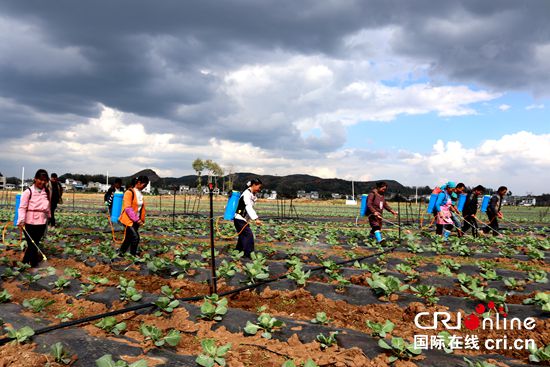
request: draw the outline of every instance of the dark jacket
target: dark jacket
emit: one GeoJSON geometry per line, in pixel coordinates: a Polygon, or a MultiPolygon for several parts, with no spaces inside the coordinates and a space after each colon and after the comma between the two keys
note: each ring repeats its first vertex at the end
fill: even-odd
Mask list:
{"type": "Polygon", "coordinates": [[[63,193],[63,189],[60,182],[59,181],[55,182],[56,183],[50,181],[51,187],[51,203],[53,204],[57,204],[59,203],[63,193]]]}
{"type": "Polygon", "coordinates": [[[110,208],[112,207],[113,203],[113,199],[116,188],[113,186],[115,185],[111,185],[109,189],[107,191],[104,196],[104,201],[108,203],[110,208]]]}
{"type": "Polygon", "coordinates": [[[495,194],[491,197],[487,210],[487,214],[490,216],[496,216],[500,211],[502,202],[502,198],[499,194],[495,194]]]}
{"type": "Polygon", "coordinates": [[[463,212],[463,216],[469,216],[474,215],[477,213],[478,207],[478,198],[480,197],[472,192],[469,192],[467,195],[466,201],[464,205],[463,212]]]}

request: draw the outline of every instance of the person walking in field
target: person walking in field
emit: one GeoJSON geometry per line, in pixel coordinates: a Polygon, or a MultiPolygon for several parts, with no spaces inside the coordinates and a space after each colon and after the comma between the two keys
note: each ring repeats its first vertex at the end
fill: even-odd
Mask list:
{"type": "Polygon", "coordinates": [[[40,168],[35,175],[33,185],[25,190],[21,196],[18,214],[17,226],[23,231],[27,243],[27,247],[22,262],[31,265],[31,267],[37,267],[42,259],[42,255],[39,250],[40,242],[45,233],[48,221],[51,216],[51,212],[50,193],[47,187],[49,176],[46,170],[40,168]]]}
{"type": "Polygon", "coordinates": [[[471,190],[467,195],[466,201],[462,212],[464,219],[464,223],[462,227],[462,232],[465,233],[471,228],[474,237],[478,237],[478,224],[476,216],[478,209],[478,200],[480,196],[484,194],[485,189],[482,185],[478,185],[471,190]]]}
{"type": "Polygon", "coordinates": [[[451,212],[452,203],[451,196],[452,193],[456,187],[456,183],[450,180],[447,184],[442,187],[443,191],[438,194],[437,199],[435,204],[436,220],[436,234],[443,236],[446,241],[450,235],[451,231],[453,227],[453,222],[451,212]]]}
{"type": "Polygon", "coordinates": [[[111,215],[112,208],[113,204],[113,199],[115,192],[120,192],[121,190],[122,185],[122,181],[120,178],[116,178],[114,182],[107,191],[104,196],[104,202],[106,207],[107,207],[109,215],[111,215]]]}
{"type": "Polygon", "coordinates": [[[137,256],[140,239],[139,229],[145,222],[146,211],[144,197],[142,191],[149,184],[149,178],[146,176],[139,176],[136,181],[135,186],[124,193],[122,211],[119,220],[125,227],[125,236],[119,252],[121,256],[129,250],[131,255],[137,256]]]}
{"type": "Polygon", "coordinates": [[[384,209],[389,210],[395,217],[398,213],[392,209],[385,200],[385,194],[387,190],[387,182],[381,181],[377,183],[375,188],[368,194],[367,201],[367,209],[366,214],[369,220],[369,223],[371,227],[370,235],[375,237],[378,243],[382,243],[386,241],[382,237],[381,231],[383,222],[383,213],[384,209]]]}
{"type": "Polygon", "coordinates": [[[453,226],[457,229],[458,238],[463,236],[461,221],[459,217],[458,203],[460,196],[465,190],[465,184],[461,182],[457,184],[455,188],[451,194],[451,200],[452,204],[451,209],[451,218],[453,222],[453,226]]]}
{"type": "Polygon", "coordinates": [[[256,225],[261,225],[263,224],[255,210],[254,207],[257,198],[255,194],[261,191],[262,185],[260,178],[255,178],[248,182],[247,183],[247,189],[242,192],[238,204],[234,220],[234,225],[238,235],[238,239],[236,249],[244,252],[244,258],[250,259],[251,254],[254,250],[254,236],[252,231],[248,225],[249,221],[254,221],[256,225]]]}
{"type": "Polygon", "coordinates": [[[50,186],[51,200],[50,198],[51,210],[51,218],[49,219],[49,223],[52,227],[56,227],[55,211],[58,205],[58,204],[62,204],[63,189],[60,182],[58,180],[58,175],[52,172],[49,185],[50,186]]]}
{"type": "Polygon", "coordinates": [[[494,236],[500,236],[498,219],[504,218],[501,212],[502,201],[508,190],[507,186],[501,186],[497,191],[491,198],[489,204],[487,208],[487,214],[489,221],[487,226],[483,228],[484,233],[488,233],[492,232],[494,236]]]}

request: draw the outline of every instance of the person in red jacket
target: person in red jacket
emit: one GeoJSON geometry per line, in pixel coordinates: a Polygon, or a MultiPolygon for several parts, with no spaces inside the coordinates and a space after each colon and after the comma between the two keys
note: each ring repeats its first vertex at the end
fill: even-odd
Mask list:
{"type": "Polygon", "coordinates": [[[35,175],[33,185],[24,191],[21,196],[18,214],[17,226],[23,231],[27,243],[27,247],[22,262],[30,265],[34,267],[38,266],[42,259],[41,251],[38,247],[46,229],[48,221],[51,216],[50,194],[48,191],[47,186],[49,179],[48,171],[39,168],[35,175]]]}
{"type": "Polygon", "coordinates": [[[144,199],[142,191],[148,184],[149,180],[147,176],[139,176],[133,188],[129,189],[124,193],[122,211],[119,220],[125,227],[125,236],[119,252],[121,256],[130,249],[130,253],[135,256],[138,254],[138,248],[140,240],[139,231],[140,226],[144,226],[146,212],[144,199]]]}
{"type": "Polygon", "coordinates": [[[371,228],[370,235],[375,237],[378,243],[384,242],[381,232],[383,221],[382,217],[384,209],[389,210],[395,217],[398,213],[392,209],[387,203],[384,196],[387,190],[387,183],[383,181],[377,183],[375,188],[370,192],[367,198],[367,213],[366,211],[371,228]]]}

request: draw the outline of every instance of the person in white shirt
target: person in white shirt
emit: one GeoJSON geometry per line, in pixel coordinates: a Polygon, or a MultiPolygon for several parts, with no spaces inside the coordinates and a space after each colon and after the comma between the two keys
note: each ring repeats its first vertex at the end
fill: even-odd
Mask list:
{"type": "Polygon", "coordinates": [[[257,178],[255,178],[248,182],[247,183],[247,189],[243,191],[240,197],[235,216],[234,221],[235,228],[238,234],[238,239],[236,249],[244,252],[244,258],[250,258],[250,254],[254,251],[254,236],[252,231],[248,225],[249,221],[254,221],[256,225],[262,225],[262,222],[254,209],[254,205],[257,199],[255,194],[261,190],[262,186],[262,182],[257,178]]]}

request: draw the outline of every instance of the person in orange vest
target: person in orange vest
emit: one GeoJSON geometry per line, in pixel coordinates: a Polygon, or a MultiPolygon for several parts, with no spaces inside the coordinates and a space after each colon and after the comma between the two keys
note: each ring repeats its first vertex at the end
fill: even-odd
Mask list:
{"type": "Polygon", "coordinates": [[[136,181],[135,186],[124,193],[123,199],[122,212],[118,220],[125,226],[125,236],[119,252],[121,256],[129,250],[132,255],[136,256],[138,253],[138,248],[140,240],[139,232],[139,228],[144,225],[145,221],[146,212],[144,199],[142,191],[149,184],[149,178],[146,176],[139,176],[136,181]]]}

